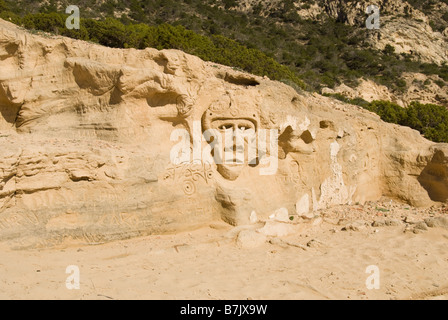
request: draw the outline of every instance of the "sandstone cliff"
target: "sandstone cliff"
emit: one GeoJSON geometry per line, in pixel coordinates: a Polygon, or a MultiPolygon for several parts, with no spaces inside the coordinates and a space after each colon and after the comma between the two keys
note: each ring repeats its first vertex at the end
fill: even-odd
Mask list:
{"type": "MultiPolygon", "coordinates": [[[[202,61],[198,58],[175,50],[156,50],[112,49],[66,38],[31,34],[0,19],[0,241],[7,241],[14,247],[49,246],[66,240],[91,244],[149,234],[191,229],[219,218],[234,225],[249,223],[254,212],[262,220],[279,208],[287,208],[290,214],[303,214],[340,204],[377,200],[384,195],[418,206],[425,206],[448,199],[448,145],[429,142],[412,129],[384,123],[375,115],[357,107],[340,103],[316,94],[298,93],[287,85],[236,71],[231,68],[202,61]],[[169,155],[180,138],[171,139],[174,129],[184,129],[192,135],[215,125],[220,127],[235,126],[252,128],[259,133],[268,128],[277,135],[267,138],[267,145],[278,140],[278,156],[273,151],[258,152],[256,164],[228,166],[198,161],[174,164],[169,155]],[[266,173],[272,163],[278,163],[274,171],[266,173]]],[[[200,150],[206,150],[207,142],[203,138],[200,150]]]]}
{"type": "MultiPolygon", "coordinates": [[[[324,17],[330,17],[338,21],[361,29],[365,29],[365,22],[368,16],[365,12],[368,5],[377,5],[380,11],[380,30],[371,30],[366,34],[365,45],[373,49],[383,50],[388,46],[393,47],[397,55],[409,55],[412,59],[428,63],[434,63],[440,66],[448,61],[448,4],[443,2],[433,2],[432,7],[424,12],[418,8],[426,6],[429,1],[422,1],[414,6],[411,1],[401,0],[353,0],[349,1],[337,0],[317,0],[315,1],[294,1],[294,9],[301,18],[313,20],[318,22],[324,17]]],[[[406,83],[403,92],[395,91],[371,81],[361,81],[360,86],[349,88],[343,86],[334,90],[339,93],[348,92],[347,97],[360,97],[370,101],[378,98],[393,101],[403,106],[407,106],[411,101],[417,101],[448,106],[446,85],[438,86],[437,82],[444,83],[440,77],[436,75],[427,76],[417,73],[407,72],[401,77],[406,83]],[[430,86],[418,85],[418,81],[422,83],[429,80],[430,86]]],[[[278,0],[263,1],[253,0],[247,0],[239,3],[238,7],[234,9],[246,12],[252,12],[256,6],[262,4],[262,15],[267,16],[280,9],[286,1],[278,0]]]]}

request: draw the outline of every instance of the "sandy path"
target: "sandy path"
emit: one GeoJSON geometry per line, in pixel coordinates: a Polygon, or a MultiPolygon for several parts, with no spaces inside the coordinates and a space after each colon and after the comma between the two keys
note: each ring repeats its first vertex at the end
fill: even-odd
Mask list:
{"type": "Polygon", "coordinates": [[[266,243],[254,249],[242,249],[236,246],[231,228],[224,226],[220,229],[208,227],[188,233],[175,235],[153,236],[94,246],[70,247],[55,249],[17,251],[1,248],[0,253],[0,298],[7,299],[236,299],[403,299],[448,298],[448,229],[432,228],[423,233],[403,232],[403,226],[355,231],[334,231],[332,225],[324,223],[299,235],[289,236],[282,240],[304,245],[306,250],[292,246],[266,243]],[[80,290],[68,290],[64,283],[68,276],[65,272],[67,265],[77,265],[80,270],[80,290]],[[365,282],[368,276],[365,269],[370,265],[377,265],[380,271],[380,289],[367,290],[365,282]]]}

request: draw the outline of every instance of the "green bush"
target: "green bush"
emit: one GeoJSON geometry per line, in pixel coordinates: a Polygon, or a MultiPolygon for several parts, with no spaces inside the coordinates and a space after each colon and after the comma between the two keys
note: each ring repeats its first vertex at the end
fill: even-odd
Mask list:
{"type": "Polygon", "coordinates": [[[389,44],[388,43],[385,47],[385,50],[384,48],[383,53],[387,55],[391,55],[395,54],[395,47],[394,47],[389,44]]]}
{"type": "Polygon", "coordinates": [[[400,124],[404,123],[407,117],[406,110],[398,105],[391,102],[385,101],[373,101],[365,108],[376,113],[380,116],[382,120],[392,123],[400,124]]]}
{"type": "Polygon", "coordinates": [[[422,104],[418,102],[412,102],[409,107],[403,108],[393,103],[385,101],[373,101],[367,108],[367,109],[376,113],[385,121],[402,125],[407,126],[419,131],[426,138],[435,142],[443,142],[448,143],[448,109],[442,106],[431,104],[422,104]]]}
{"type": "Polygon", "coordinates": [[[9,11],[9,7],[8,6],[4,0],[0,0],[0,12],[9,11]]]}
{"type": "Polygon", "coordinates": [[[339,93],[330,94],[326,93],[328,94],[323,94],[323,95],[328,97],[332,97],[340,101],[351,104],[360,106],[366,108],[369,106],[369,102],[359,97],[354,98],[352,99],[345,96],[339,93]]]}
{"type": "Polygon", "coordinates": [[[0,18],[11,22],[16,24],[20,24],[21,22],[21,17],[14,13],[9,11],[0,11],[0,18]]]}
{"type": "Polygon", "coordinates": [[[127,33],[126,26],[118,20],[111,18],[107,18],[103,21],[98,21],[91,19],[87,19],[83,21],[85,26],[88,31],[90,40],[97,42],[101,44],[109,47],[120,48],[124,48],[124,45],[127,41],[127,33]]]}
{"type": "Polygon", "coordinates": [[[435,80],[434,82],[441,88],[445,86],[445,82],[441,80],[435,80]]]}
{"type": "Polygon", "coordinates": [[[28,14],[24,16],[21,22],[24,27],[28,29],[32,29],[59,34],[61,29],[65,29],[65,19],[66,19],[64,15],[53,12],[54,13],[46,13],[28,14]]]}

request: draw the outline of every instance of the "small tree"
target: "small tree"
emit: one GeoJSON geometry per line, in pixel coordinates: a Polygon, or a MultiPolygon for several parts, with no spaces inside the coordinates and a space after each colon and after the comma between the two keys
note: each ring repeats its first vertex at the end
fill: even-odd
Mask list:
{"type": "Polygon", "coordinates": [[[391,45],[390,44],[386,44],[385,49],[384,47],[383,53],[389,56],[390,56],[394,54],[395,54],[395,47],[394,47],[391,45]]]}

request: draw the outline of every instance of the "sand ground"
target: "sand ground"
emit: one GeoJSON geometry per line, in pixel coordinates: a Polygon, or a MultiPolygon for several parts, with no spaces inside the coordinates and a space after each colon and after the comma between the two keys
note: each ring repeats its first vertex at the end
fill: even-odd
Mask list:
{"type": "Polygon", "coordinates": [[[429,228],[425,231],[415,231],[415,223],[424,217],[445,215],[446,207],[421,211],[401,205],[372,203],[368,206],[341,206],[321,214],[314,226],[309,222],[304,224],[309,226],[298,233],[275,239],[268,237],[267,241],[253,248],[240,248],[235,239],[239,231],[256,227],[232,227],[220,222],[193,231],[170,235],[156,235],[92,246],[72,246],[35,250],[12,250],[0,246],[0,298],[7,299],[255,299],[448,299],[448,229],[441,227],[429,228]],[[68,290],[66,286],[66,269],[68,265],[77,265],[80,271],[80,289],[68,290]],[[366,268],[371,265],[378,266],[380,285],[379,289],[368,289],[366,285],[366,268]],[[397,218],[398,225],[373,227],[371,222],[397,218]]]}

